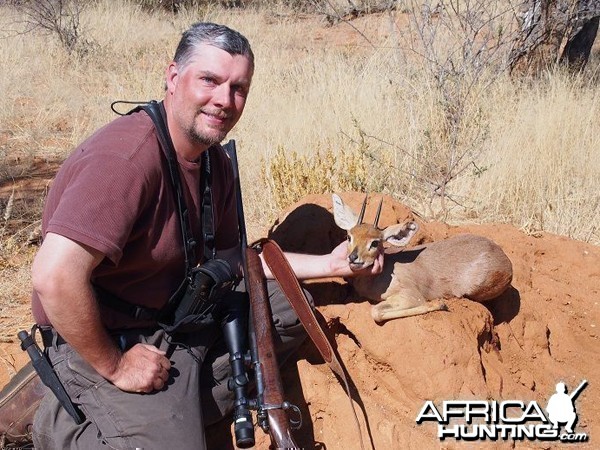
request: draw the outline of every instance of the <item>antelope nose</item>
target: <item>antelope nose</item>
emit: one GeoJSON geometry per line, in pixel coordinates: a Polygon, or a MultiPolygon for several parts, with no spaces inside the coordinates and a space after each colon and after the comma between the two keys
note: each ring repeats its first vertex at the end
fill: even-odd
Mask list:
{"type": "Polygon", "coordinates": [[[355,251],[351,253],[350,253],[348,257],[349,262],[353,263],[358,259],[358,255],[356,251],[355,251]]]}

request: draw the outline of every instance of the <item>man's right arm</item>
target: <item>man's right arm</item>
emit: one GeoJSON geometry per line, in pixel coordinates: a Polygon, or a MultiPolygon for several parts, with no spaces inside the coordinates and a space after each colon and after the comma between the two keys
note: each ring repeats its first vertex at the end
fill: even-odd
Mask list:
{"type": "MultiPolygon", "coordinates": [[[[357,270],[352,270],[348,262],[347,251],[347,243],[344,241],[334,248],[331,253],[322,255],[305,254],[286,252],[284,253],[297,278],[301,280],[318,278],[337,277],[372,276],[382,273],[384,257],[382,252],[378,257],[373,265],[365,269],[357,270]]],[[[263,269],[267,279],[273,279],[273,275],[264,260],[263,254],[261,252],[260,257],[263,264],[263,269]]]]}
{"type": "Polygon", "coordinates": [[[33,289],[37,292],[45,312],[55,329],[100,375],[124,391],[135,392],[149,392],[162,388],[167,381],[170,363],[163,352],[153,346],[145,344],[137,344],[124,353],[119,349],[109,335],[102,323],[98,306],[90,280],[93,269],[105,258],[102,253],[57,234],[48,233],[35,258],[32,268],[33,289]]]}

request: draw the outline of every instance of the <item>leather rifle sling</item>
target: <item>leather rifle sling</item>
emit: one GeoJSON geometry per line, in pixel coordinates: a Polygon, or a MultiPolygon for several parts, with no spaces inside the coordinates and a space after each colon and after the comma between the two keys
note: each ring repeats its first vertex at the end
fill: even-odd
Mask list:
{"type": "Polygon", "coordinates": [[[307,333],[332,371],[343,381],[350,403],[358,431],[362,450],[364,450],[363,438],[358,417],[351,395],[346,375],[330,343],[319,324],[299,283],[281,248],[273,241],[266,239],[262,239],[253,244],[262,249],[263,258],[288,301],[298,316],[307,333]]]}

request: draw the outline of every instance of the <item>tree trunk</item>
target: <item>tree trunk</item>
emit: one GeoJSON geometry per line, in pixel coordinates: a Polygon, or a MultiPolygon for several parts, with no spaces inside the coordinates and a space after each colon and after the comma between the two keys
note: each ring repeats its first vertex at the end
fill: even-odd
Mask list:
{"type": "Polygon", "coordinates": [[[600,16],[593,17],[589,22],[584,24],[580,31],[575,34],[567,43],[561,56],[561,60],[571,67],[575,70],[582,70],[589,59],[594,41],[597,35],[600,21],[600,16]]]}
{"type": "Polygon", "coordinates": [[[535,74],[558,63],[563,63],[573,70],[580,70],[584,68],[589,58],[593,44],[598,32],[598,24],[600,17],[600,0],[527,0],[524,8],[519,17],[521,24],[521,34],[511,55],[511,72],[535,74]]]}

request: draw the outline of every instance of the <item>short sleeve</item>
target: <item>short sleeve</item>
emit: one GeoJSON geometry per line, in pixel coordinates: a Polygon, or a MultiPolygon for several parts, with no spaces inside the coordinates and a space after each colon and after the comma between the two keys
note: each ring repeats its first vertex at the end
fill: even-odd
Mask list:
{"type": "Polygon", "coordinates": [[[148,198],[148,185],[144,174],[132,161],[115,154],[101,153],[79,158],[69,169],[68,182],[57,201],[56,206],[46,228],[46,232],[52,232],[91,247],[105,254],[117,266],[124,247],[130,235],[136,220],[139,216],[148,198]]]}

